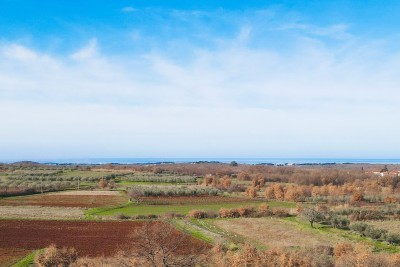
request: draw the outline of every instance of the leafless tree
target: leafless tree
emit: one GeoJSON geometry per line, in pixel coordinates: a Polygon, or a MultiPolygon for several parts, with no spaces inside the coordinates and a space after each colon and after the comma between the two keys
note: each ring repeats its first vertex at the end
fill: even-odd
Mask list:
{"type": "Polygon", "coordinates": [[[134,232],[132,236],[134,242],[132,256],[141,259],[145,262],[154,267],[163,266],[161,267],[184,266],[194,266],[199,259],[200,255],[196,253],[181,255],[179,254],[180,250],[185,249],[185,239],[189,237],[184,233],[180,232],[168,223],[159,222],[155,223],[150,222],[146,222],[143,226],[134,232]]]}

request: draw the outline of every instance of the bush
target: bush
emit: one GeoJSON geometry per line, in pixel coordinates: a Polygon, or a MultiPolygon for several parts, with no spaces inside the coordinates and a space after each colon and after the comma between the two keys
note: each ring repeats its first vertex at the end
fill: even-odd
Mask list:
{"type": "Polygon", "coordinates": [[[277,217],[288,217],[290,216],[289,211],[288,211],[284,209],[273,209],[273,215],[277,217]]]}
{"type": "Polygon", "coordinates": [[[255,208],[253,207],[239,207],[237,210],[241,218],[242,217],[249,217],[253,216],[256,212],[255,213],[255,208]]]}
{"type": "Polygon", "coordinates": [[[390,233],[386,235],[385,238],[386,241],[393,244],[400,244],[400,235],[395,233],[390,233]]]}
{"type": "Polygon", "coordinates": [[[122,213],[117,213],[116,216],[117,219],[122,220],[129,219],[130,217],[122,213]]]}
{"type": "Polygon", "coordinates": [[[375,228],[374,226],[363,223],[357,223],[350,226],[350,229],[356,232],[357,232],[363,236],[368,237],[375,240],[385,240],[387,236],[387,233],[388,231],[384,229],[375,228]]]}
{"type": "Polygon", "coordinates": [[[66,266],[69,266],[77,260],[78,256],[77,251],[73,248],[64,248],[60,249],[55,246],[56,245],[52,245],[47,248],[46,248],[44,252],[36,256],[35,261],[40,267],[66,266]]]}
{"type": "Polygon", "coordinates": [[[189,210],[188,216],[189,218],[193,218],[200,219],[207,218],[207,213],[203,210],[191,210],[190,212],[189,210]]]}
{"type": "Polygon", "coordinates": [[[236,218],[240,217],[240,215],[237,209],[233,209],[221,208],[219,211],[219,216],[222,218],[236,218]]]}
{"type": "Polygon", "coordinates": [[[200,219],[207,218],[214,218],[218,217],[218,213],[214,211],[210,210],[206,211],[202,210],[192,210],[188,213],[187,217],[192,218],[200,219]]]}
{"type": "Polygon", "coordinates": [[[379,220],[384,218],[384,214],[383,211],[373,210],[360,209],[356,210],[353,210],[350,219],[354,221],[373,220],[379,220]]]}
{"type": "Polygon", "coordinates": [[[262,217],[270,216],[272,213],[269,207],[266,203],[262,203],[258,208],[258,210],[257,211],[259,216],[262,217]]]}
{"type": "Polygon", "coordinates": [[[344,229],[349,229],[350,221],[348,218],[334,215],[330,219],[330,224],[333,228],[344,229]]]}
{"type": "Polygon", "coordinates": [[[370,225],[368,225],[364,232],[365,234],[365,236],[369,237],[372,239],[378,240],[382,240],[385,239],[386,233],[387,235],[387,230],[383,229],[376,228],[370,225]]]}
{"type": "Polygon", "coordinates": [[[350,226],[350,228],[351,230],[359,233],[362,235],[364,235],[364,232],[368,226],[366,223],[355,223],[350,226]]]}

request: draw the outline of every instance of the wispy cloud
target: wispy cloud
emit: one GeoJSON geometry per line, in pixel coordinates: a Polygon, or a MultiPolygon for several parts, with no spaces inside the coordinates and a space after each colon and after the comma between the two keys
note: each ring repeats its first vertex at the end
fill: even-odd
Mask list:
{"type": "MultiPolygon", "coordinates": [[[[325,27],[306,24],[268,24],[271,13],[262,26],[258,21],[246,20],[236,26],[232,34],[220,36],[205,29],[205,37],[218,39],[216,46],[207,46],[192,42],[183,36],[165,44],[165,48],[160,46],[143,51],[107,53],[100,38],[88,39],[79,49],[58,55],[14,42],[0,44],[0,114],[8,114],[2,117],[2,125],[6,130],[0,132],[0,150],[16,157],[22,153],[30,157],[38,157],[45,152],[49,157],[110,156],[346,156],[393,156],[400,148],[397,138],[400,133],[400,127],[395,124],[400,96],[398,92],[400,61],[400,53],[386,52],[384,43],[359,38],[351,33],[347,25],[336,24],[325,27]],[[286,50],[268,43],[276,34],[288,43],[286,50]],[[181,57],[181,46],[189,51],[187,55],[181,57]],[[336,38],[336,43],[327,42],[325,37],[336,38]],[[390,130],[382,130],[381,125],[390,125],[390,130]],[[371,144],[370,140],[382,140],[371,144]]],[[[132,43],[152,39],[136,29],[129,29],[128,38],[132,43]]]]}
{"type": "Polygon", "coordinates": [[[136,9],[130,6],[128,6],[123,8],[120,10],[124,13],[129,13],[137,11],[136,10],[136,9]]]}

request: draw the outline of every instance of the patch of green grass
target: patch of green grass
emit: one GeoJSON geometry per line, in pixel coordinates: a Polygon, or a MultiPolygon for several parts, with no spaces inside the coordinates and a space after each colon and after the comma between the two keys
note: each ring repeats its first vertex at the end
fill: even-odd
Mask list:
{"type": "Polygon", "coordinates": [[[172,222],[179,231],[185,232],[189,234],[195,238],[199,239],[208,243],[212,243],[214,242],[214,238],[206,234],[198,228],[196,228],[193,226],[180,219],[181,220],[175,219],[177,220],[173,220],[172,222]]]}
{"type": "Polygon", "coordinates": [[[65,170],[64,172],[59,175],[62,177],[83,177],[81,178],[96,177],[101,178],[112,174],[111,172],[97,171],[90,171],[72,170],[65,170]]]}
{"type": "MultiPolygon", "coordinates": [[[[172,212],[180,214],[186,214],[192,210],[212,210],[217,211],[221,208],[236,208],[242,206],[258,206],[262,203],[258,201],[250,201],[246,202],[239,202],[217,203],[198,204],[178,205],[151,205],[143,203],[141,204],[137,204],[129,203],[129,204],[113,208],[97,208],[88,210],[86,214],[89,215],[106,216],[110,216],[114,215],[118,213],[122,213],[129,216],[135,215],[162,214],[172,212]]],[[[283,207],[290,206],[288,203],[282,202],[272,202],[275,204],[271,206],[269,201],[268,204],[272,207],[278,207],[278,204],[283,204],[283,207]]]]}

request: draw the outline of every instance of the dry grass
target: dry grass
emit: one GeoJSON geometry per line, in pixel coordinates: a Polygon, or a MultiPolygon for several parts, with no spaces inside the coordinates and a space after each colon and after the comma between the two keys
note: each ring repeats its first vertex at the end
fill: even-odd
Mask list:
{"type": "Polygon", "coordinates": [[[26,206],[0,206],[0,218],[11,218],[18,219],[16,218],[31,219],[80,219],[84,218],[84,210],[80,208],[72,208],[50,207],[26,206]]]}
{"type": "Polygon", "coordinates": [[[56,195],[81,196],[119,196],[120,193],[117,191],[96,191],[83,190],[79,191],[66,191],[54,193],[50,193],[46,195],[56,195]]]}
{"type": "Polygon", "coordinates": [[[286,221],[276,218],[242,218],[238,219],[218,220],[212,223],[226,231],[232,232],[241,236],[256,244],[263,245],[270,247],[305,247],[324,246],[328,245],[332,246],[337,243],[345,240],[342,238],[337,236],[321,233],[317,230],[304,228],[304,229],[294,222],[286,221]]]}

